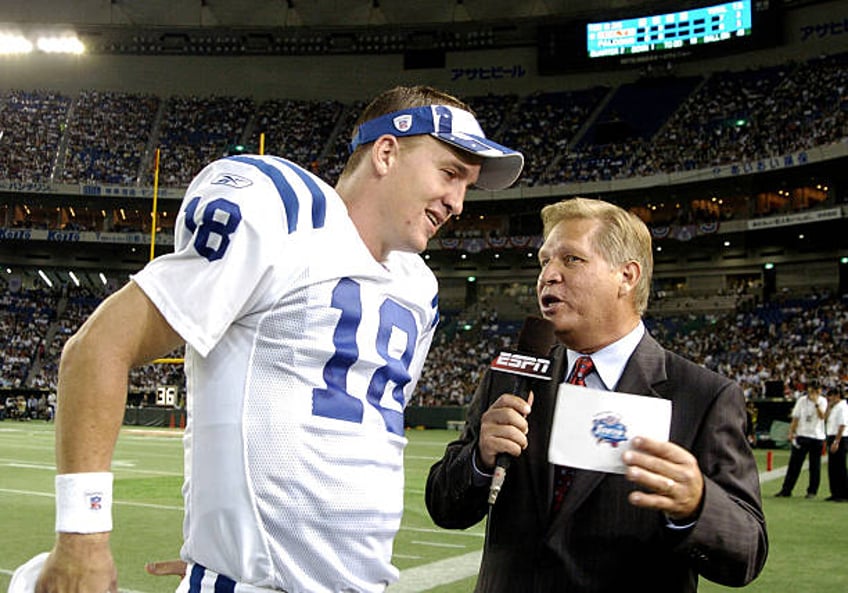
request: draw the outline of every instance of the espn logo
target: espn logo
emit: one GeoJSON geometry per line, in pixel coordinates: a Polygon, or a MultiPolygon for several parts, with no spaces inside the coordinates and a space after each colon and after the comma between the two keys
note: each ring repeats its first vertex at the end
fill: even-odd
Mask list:
{"type": "Polygon", "coordinates": [[[502,351],[491,364],[492,369],[513,374],[516,374],[536,379],[550,380],[549,371],[550,363],[550,359],[521,354],[512,352],[502,351]]]}

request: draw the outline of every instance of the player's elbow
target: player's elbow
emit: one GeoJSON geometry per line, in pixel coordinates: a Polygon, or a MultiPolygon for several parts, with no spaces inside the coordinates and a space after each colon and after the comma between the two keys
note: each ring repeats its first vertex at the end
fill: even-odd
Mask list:
{"type": "Polygon", "coordinates": [[[59,367],[59,375],[60,383],[64,379],[84,377],[91,378],[95,375],[104,371],[119,373],[125,375],[129,372],[130,367],[127,356],[121,352],[121,347],[111,336],[107,336],[97,330],[89,320],[74,334],[68,339],[62,349],[59,367]]]}
{"type": "Polygon", "coordinates": [[[61,352],[59,367],[59,381],[78,374],[85,366],[89,364],[90,358],[93,354],[92,349],[93,345],[89,345],[86,333],[79,331],[69,338],[65,343],[61,352]]]}

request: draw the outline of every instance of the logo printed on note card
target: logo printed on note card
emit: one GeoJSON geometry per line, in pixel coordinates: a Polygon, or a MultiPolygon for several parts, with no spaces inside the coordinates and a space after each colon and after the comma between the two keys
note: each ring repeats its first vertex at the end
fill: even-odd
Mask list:
{"type": "Polygon", "coordinates": [[[627,427],[622,421],[620,415],[610,412],[603,412],[596,415],[592,421],[592,435],[599,444],[606,443],[615,448],[622,442],[628,440],[627,433],[627,427]]]}

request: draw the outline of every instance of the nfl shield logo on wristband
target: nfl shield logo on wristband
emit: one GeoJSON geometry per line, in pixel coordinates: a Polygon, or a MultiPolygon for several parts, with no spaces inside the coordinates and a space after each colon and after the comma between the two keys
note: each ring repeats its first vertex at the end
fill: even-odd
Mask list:
{"type": "Polygon", "coordinates": [[[101,510],[102,506],[102,497],[100,493],[88,494],[89,502],[89,509],[93,511],[101,510]]]}

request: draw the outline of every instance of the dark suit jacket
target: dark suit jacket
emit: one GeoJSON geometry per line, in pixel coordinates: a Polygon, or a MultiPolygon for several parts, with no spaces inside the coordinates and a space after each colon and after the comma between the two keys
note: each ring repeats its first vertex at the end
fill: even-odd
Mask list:
{"type": "MultiPolygon", "coordinates": [[[[626,495],[636,487],[621,475],[579,470],[559,512],[553,517],[549,511],[553,485],[553,467],[546,459],[556,393],[566,367],[565,348],[559,345],[552,350],[554,381],[533,383],[535,398],[529,420],[528,447],[519,458],[513,460],[496,504],[492,507],[476,591],[480,593],[619,592],[630,589],[672,593],[696,592],[699,575],[723,585],[741,586],[756,578],[766,561],[768,545],[756,464],[746,438],[745,398],[736,383],[665,350],[646,333],[626,366],[616,391],[666,398],[672,401],[670,440],[689,450],[698,460],[706,484],[701,511],[693,527],[681,530],[670,529],[663,513],[630,506],[626,495]]],[[[426,505],[434,521],[441,527],[461,529],[474,525],[487,516],[488,485],[475,479],[471,456],[478,442],[481,415],[512,383],[503,373],[488,371],[479,385],[460,439],[449,444],[442,459],[431,468],[426,487],[426,505]]]]}

